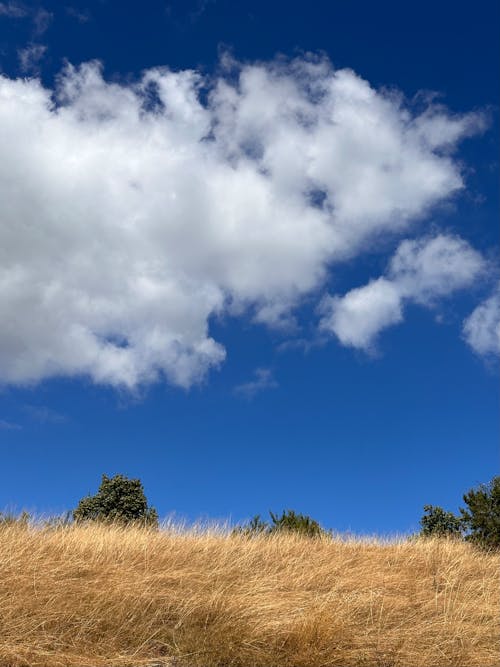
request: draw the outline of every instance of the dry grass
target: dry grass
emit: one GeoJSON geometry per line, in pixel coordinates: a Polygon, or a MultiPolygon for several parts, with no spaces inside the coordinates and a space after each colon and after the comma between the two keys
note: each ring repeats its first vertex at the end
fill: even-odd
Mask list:
{"type": "Polygon", "coordinates": [[[331,539],[311,540],[294,536],[246,539],[212,531],[149,530],[98,526],[46,529],[13,525],[0,527],[0,663],[1,667],[114,666],[158,664],[200,667],[316,667],[330,665],[378,667],[443,665],[485,667],[500,664],[499,602],[498,587],[499,556],[478,552],[467,544],[436,540],[390,542],[331,539]]]}

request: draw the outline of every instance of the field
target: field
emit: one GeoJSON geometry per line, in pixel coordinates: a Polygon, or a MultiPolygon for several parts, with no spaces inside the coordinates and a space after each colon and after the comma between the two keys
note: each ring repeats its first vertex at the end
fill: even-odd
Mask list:
{"type": "Polygon", "coordinates": [[[287,534],[249,539],[220,530],[167,527],[159,531],[96,525],[47,528],[12,524],[0,526],[0,664],[4,667],[119,667],[156,664],[192,667],[317,667],[330,665],[378,667],[457,666],[496,667],[500,660],[499,555],[483,553],[466,543],[443,540],[310,539],[287,534]]]}

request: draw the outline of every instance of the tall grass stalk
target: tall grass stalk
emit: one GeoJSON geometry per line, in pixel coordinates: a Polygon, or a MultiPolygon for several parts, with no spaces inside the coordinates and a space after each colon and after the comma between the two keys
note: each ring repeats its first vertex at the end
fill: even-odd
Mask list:
{"type": "Polygon", "coordinates": [[[500,658],[499,587],[500,555],[480,551],[466,543],[441,539],[380,541],[325,537],[314,539],[287,534],[247,538],[222,529],[182,528],[171,524],[158,531],[145,528],[95,525],[39,526],[8,524],[0,526],[0,665],[11,667],[118,667],[160,664],[193,667],[342,667],[498,666],[500,658]]]}

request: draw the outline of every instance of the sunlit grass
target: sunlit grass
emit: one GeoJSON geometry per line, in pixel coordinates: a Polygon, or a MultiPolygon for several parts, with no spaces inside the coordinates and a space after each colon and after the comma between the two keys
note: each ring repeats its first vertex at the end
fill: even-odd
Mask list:
{"type": "Polygon", "coordinates": [[[187,528],[170,524],[159,531],[96,525],[48,528],[12,524],[0,527],[0,665],[7,666],[53,667],[58,666],[91,667],[174,663],[194,667],[317,667],[330,665],[378,667],[455,666],[493,667],[499,664],[500,648],[499,555],[483,553],[466,543],[441,540],[312,539],[286,534],[251,539],[230,535],[228,529],[187,528]]]}

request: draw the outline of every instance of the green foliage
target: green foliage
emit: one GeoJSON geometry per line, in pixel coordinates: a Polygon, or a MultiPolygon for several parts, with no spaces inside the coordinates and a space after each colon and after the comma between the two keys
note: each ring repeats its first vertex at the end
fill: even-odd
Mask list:
{"type": "Polygon", "coordinates": [[[270,527],[270,532],[294,532],[311,537],[318,537],[324,532],[318,522],[308,516],[301,514],[297,514],[292,510],[282,511],[282,516],[278,516],[270,512],[272,523],[270,527]]]}
{"type": "Polygon", "coordinates": [[[438,506],[429,505],[425,505],[424,508],[425,513],[420,522],[422,528],[420,534],[423,536],[439,536],[462,537],[463,525],[462,519],[451,512],[445,510],[438,506]]]}
{"type": "Polygon", "coordinates": [[[139,479],[130,479],[122,475],[118,474],[113,477],[103,476],[97,495],[84,497],[73,512],[73,518],[76,522],[93,520],[123,523],[139,523],[156,527],[158,523],[158,516],[156,510],[148,506],[142,484],[139,479]]]}
{"type": "Polygon", "coordinates": [[[274,534],[280,532],[287,532],[298,533],[310,537],[319,537],[327,533],[318,522],[308,516],[296,513],[292,510],[282,511],[281,517],[270,511],[271,523],[263,522],[259,515],[254,516],[246,525],[236,528],[233,533],[247,536],[266,535],[274,534]]]}
{"type": "Polygon", "coordinates": [[[469,491],[462,497],[468,508],[461,508],[462,520],[468,531],[466,539],[482,547],[489,549],[500,549],[500,475],[491,480],[489,484],[483,484],[476,488],[469,491]]]}
{"type": "Polygon", "coordinates": [[[269,526],[267,523],[261,520],[260,515],[255,515],[246,525],[237,527],[232,531],[232,535],[241,535],[251,537],[260,534],[264,534],[268,532],[269,526]]]}

